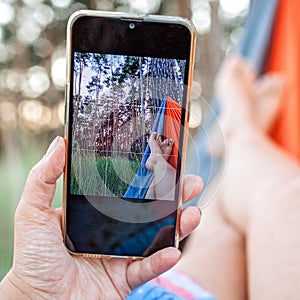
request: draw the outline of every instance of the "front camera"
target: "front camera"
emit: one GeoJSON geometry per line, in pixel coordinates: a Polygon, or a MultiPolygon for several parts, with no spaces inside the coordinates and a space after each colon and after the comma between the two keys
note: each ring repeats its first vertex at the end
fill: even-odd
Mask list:
{"type": "Polygon", "coordinates": [[[135,28],[135,24],[134,23],[130,23],[129,26],[130,29],[134,29],[135,28]]]}

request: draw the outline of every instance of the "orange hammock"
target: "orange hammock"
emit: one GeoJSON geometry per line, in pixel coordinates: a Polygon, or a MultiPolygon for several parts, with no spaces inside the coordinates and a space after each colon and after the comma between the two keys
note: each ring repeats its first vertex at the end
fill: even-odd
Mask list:
{"type": "Polygon", "coordinates": [[[164,134],[163,132],[164,137],[168,139],[172,139],[174,143],[172,151],[168,160],[169,164],[171,164],[175,169],[177,168],[178,156],[178,150],[180,135],[180,129],[181,121],[180,123],[181,118],[182,108],[180,104],[174,101],[171,97],[167,96],[166,99],[165,117],[164,128],[164,134]]]}
{"type": "Polygon", "coordinates": [[[277,143],[284,147],[286,150],[300,161],[300,19],[299,15],[300,7],[300,0],[279,0],[277,13],[273,27],[273,34],[269,54],[269,59],[267,65],[266,72],[280,72],[285,77],[286,83],[285,89],[283,93],[282,105],[278,119],[272,130],[271,135],[277,143]]]}

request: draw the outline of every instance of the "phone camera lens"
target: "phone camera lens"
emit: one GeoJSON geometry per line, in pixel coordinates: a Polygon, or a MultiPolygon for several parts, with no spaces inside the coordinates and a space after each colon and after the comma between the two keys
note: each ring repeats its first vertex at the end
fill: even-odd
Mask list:
{"type": "Polygon", "coordinates": [[[134,29],[135,28],[135,24],[134,23],[130,23],[129,26],[130,29],[134,29]]]}

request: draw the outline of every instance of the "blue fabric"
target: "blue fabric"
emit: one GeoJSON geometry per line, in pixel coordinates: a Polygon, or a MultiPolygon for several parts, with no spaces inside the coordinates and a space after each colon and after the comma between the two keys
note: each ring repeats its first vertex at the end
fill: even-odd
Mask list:
{"type": "MultiPolygon", "coordinates": [[[[139,168],[132,182],[125,193],[124,198],[144,199],[150,185],[154,177],[153,172],[150,172],[146,167],[146,162],[151,153],[149,145],[147,145],[139,168]]],[[[166,98],[161,103],[160,107],[158,111],[152,128],[152,132],[155,132],[162,136],[164,135],[164,125],[166,105],[166,98]]]]}
{"type": "MultiPolygon", "coordinates": [[[[247,18],[244,27],[244,34],[236,50],[236,52],[251,62],[259,74],[263,72],[265,65],[266,56],[268,51],[272,33],[272,29],[275,15],[278,4],[278,0],[270,0],[266,1],[260,0],[253,0],[248,17],[247,18]]],[[[188,145],[186,169],[186,173],[190,173],[199,174],[203,179],[206,185],[213,179],[215,175],[220,169],[221,165],[221,161],[212,157],[207,148],[207,143],[209,136],[209,131],[212,125],[215,124],[217,117],[220,112],[220,107],[218,101],[214,95],[207,110],[207,114],[202,126],[192,136],[191,141],[188,145]],[[194,158],[197,157],[200,163],[200,167],[195,165],[195,160],[188,158],[194,158]]],[[[199,196],[188,204],[193,205],[199,201],[199,196]]],[[[205,187],[204,190],[202,194],[205,193],[205,187]]]]}
{"type": "Polygon", "coordinates": [[[153,300],[157,299],[162,300],[183,300],[185,299],[181,297],[165,289],[165,288],[155,284],[151,282],[147,282],[147,283],[135,289],[126,299],[127,300],[153,300]]]}
{"type": "Polygon", "coordinates": [[[262,73],[265,65],[266,57],[269,47],[272,34],[272,30],[274,19],[278,4],[278,0],[271,0],[265,1],[257,0],[253,0],[249,14],[244,27],[245,32],[237,48],[237,52],[239,53],[249,61],[250,61],[255,68],[258,73],[262,73]]]}

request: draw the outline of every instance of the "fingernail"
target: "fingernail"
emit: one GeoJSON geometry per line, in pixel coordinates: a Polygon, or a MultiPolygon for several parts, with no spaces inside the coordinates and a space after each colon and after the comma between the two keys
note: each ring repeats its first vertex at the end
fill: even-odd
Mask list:
{"type": "Polygon", "coordinates": [[[46,152],[45,156],[47,156],[54,150],[58,143],[60,137],[58,135],[52,142],[48,148],[47,152],[46,152]]]}

